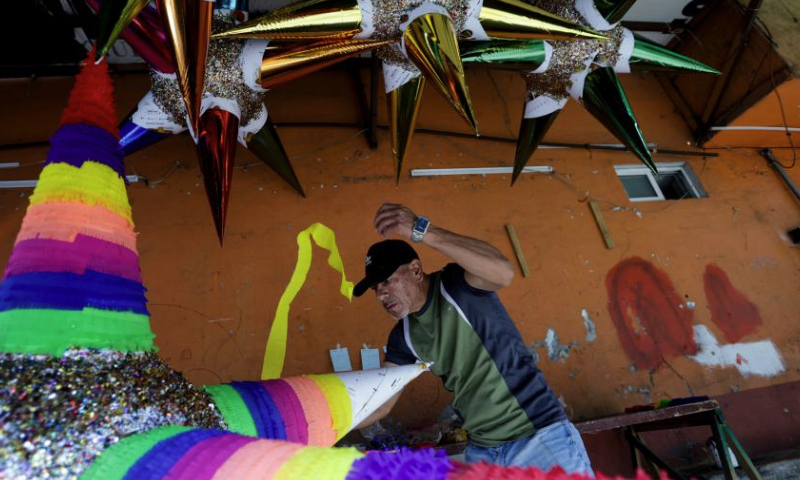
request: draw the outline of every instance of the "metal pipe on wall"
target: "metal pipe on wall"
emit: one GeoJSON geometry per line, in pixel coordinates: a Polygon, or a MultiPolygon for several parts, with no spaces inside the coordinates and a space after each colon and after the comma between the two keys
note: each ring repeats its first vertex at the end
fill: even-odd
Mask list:
{"type": "Polygon", "coordinates": [[[760,153],[768,162],[779,174],[798,200],[800,201],[800,191],[794,182],[787,174],[784,169],[777,161],[773,155],[771,149],[765,148],[760,151],[760,153]]]}

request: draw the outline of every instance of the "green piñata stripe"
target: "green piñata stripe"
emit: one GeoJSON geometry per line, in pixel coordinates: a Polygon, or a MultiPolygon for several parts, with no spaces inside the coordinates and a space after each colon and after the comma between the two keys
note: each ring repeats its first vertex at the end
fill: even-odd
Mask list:
{"type": "Polygon", "coordinates": [[[88,348],[105,348],[124,352],[133,351],[156,351],[153,341],[154,335],[151,330],[148,316],[129,312],[121,312],[89,308],[78,311],[47,309],[19,309],[0,312],[0,352],[8,353],[62,355],[69,347],[88,348]]]}
{"type": "Polygon", "coordinates": [[[105,450],[78,479],[82,480],[121,480],[140,458],[149,452],[157,443],[191,429],[187,427],[171,425],[154,429],[144,433],[127,437],[105,450]]]}
{"type": "Polygon", "coordinates": [[[227,425],[229,430],[238,434],[256,437],[258,436],[257,429],[251,413],[241,395],[230,385],[214,385],[203,387],[211,396],[215,404],[227,425]]]}

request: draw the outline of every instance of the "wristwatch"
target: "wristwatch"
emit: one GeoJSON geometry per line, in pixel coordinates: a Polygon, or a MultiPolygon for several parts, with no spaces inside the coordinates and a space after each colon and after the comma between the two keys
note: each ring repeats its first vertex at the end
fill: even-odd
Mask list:
{"type": "Polygon", "coordinates": [[[430,225],[430,221],[427,217],[423,216],[418,216],[416,219],[412,228],[411,239],[413,242],[417,243],[421,241],[426,233],[430,225]]]}

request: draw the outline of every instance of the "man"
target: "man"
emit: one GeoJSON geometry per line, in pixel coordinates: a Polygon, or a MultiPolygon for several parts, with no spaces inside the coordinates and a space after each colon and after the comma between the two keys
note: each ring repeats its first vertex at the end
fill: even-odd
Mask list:
{"type": "MultiPolygon", "coordinates": [[[[467,462],[484,461],[504,465],[535,466],[545,471],[558,465],[569,473],[578,472],[593,475],[588,457],[579,434],[569,420],[535,364],[518,331],[495,292],[511,283],[514,273],[511,264],[498,250],[483,241],[459,235],[433,224],[401,205],[386,203],[378,211],[373,222],[377,232],[384,237],[396,236],[429,246],[453,260],[440,271],[427,275],[414,249],[403,240],[387,240],[371,245],[366,258],[366,277],[355,286],[354,294],[359,297],[371,288],[386,311],[398,322],[389,335],[385,365],[390,366],[433,361],[431,369],[454,395],[453,406],[462,417],[469,436],[469,443],[465,453],[467,462]]],[[[398,400],[399,394],[361,425],[368,425],[386,415],[398,400]]]]}

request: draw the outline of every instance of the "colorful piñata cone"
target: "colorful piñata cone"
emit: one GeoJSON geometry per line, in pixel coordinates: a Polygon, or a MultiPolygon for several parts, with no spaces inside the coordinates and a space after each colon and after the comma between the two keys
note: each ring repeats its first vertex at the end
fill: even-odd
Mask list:
{"type": "Polygon", "coordinates": [[[372,370],[302,376],[267,381],[237,382],[226,385],[206,386],[231,431],[245,435],[296,442],[317,446],[332,446],[386,402],[399,392],[411,381],[428,368],[423,364],[372,370]]]}
{"type": "Polygon", "coordinates": [[[136,237],[125,185],[123,155],[118,145],[117,119],[113,106],[113,88],[105,60],[96,65],[91,52],[73,90],[59,128],[51,138],[51,147],[0,284],[0,464],[1,478],[74,478],[103,450],[128,435],[144,432],[158,426],[176,424],[210,428],[224,426],[209,397],[156,357],[136,245],[136,237]]]}

